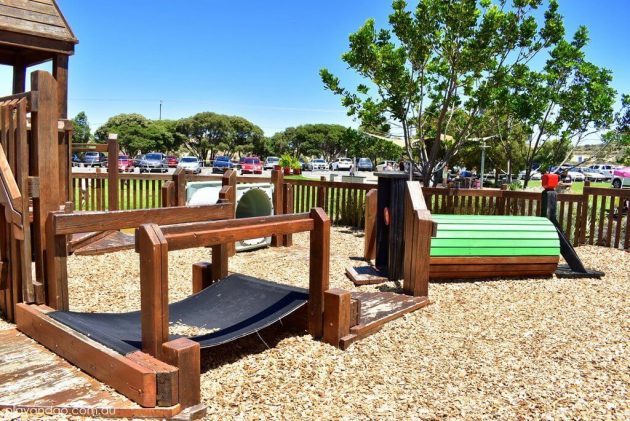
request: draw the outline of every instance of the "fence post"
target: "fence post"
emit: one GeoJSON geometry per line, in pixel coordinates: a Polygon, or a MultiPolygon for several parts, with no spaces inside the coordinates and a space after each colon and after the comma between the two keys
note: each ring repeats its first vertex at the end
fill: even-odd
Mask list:
{"type": "Polygon", "coordinates": [[[590,181],[585,180],[582,194],[583,200],[581,212],[580,217],[580,224],[578,240],[578,244],[582,245],[586,243],[586,231],[589,206],[590,181]]]}
{"type": "MultiPolygon", "coordinates": [[[[271,173],[271,181],[274,187],[273,197],[274,215],[280,215],[284,213],[284,200],[283,183],[284,185],[283,175],[282,171],[273,169],[271,173]]],[[[284,236],[282,235],[272,235],[271,246],[274,247],[280,247],[285,245],[284,236]]]]}
{"type": "Polygon", "coordinates": [[[506,198],[504,192],[508,190],[508,185],[506,184],[502,184],[500,188],[501,195],[497,198],[497,211],[498,215],[506,215],[506,198]]]}
{"type": "Polygon", "coordinates": [[[119,210],[119,180],[118,163],[119,147],[117,139],[118,135],[116,134],[110,133],[108,137],[108,211],[119,210]]]}
{"type": "MultiPolygon", "coordinates": [[[[227,193],[225,198],[219,198],[227,201],[232,204],[233,211],[232,216],[234,219],[236,216],[236,190],[237,184],[236,175],[237,177],[236,171],[229,169],[224,172],[222,179],[222,187],[230,187],[227,193]]],[[[226,251],[228,257],[234,256],[236,253],[235,243],[231,242],[226,245],[226,251]]]]}
{"type": "MultiPolygon", "coordinates": [[[[282,186],[283,196],[283,214],[294,214],[294,201],[292,185],[288,183],[284,183],[282,186]]],[[[286,248],[292,246],[292,234],[287,234],[283,236],[283,243],[286,248]]]]}
{"type": "Polygon", "coordinates": [[[173,181],[167,181],[162,185],[161,190],[162,207],[170,207],[174,206],[174,201],[175,185],[173,181]]]}
{"type": "Polygon", "coordinates": [[[186,179],[186,175],[183,168],[177,168],[173,175],[173,180],[175,184],[175,206],[185,206],[186,196],[185,198],[186,179]]]}
{"type": "Polygon", "coordinates": [[[317,193],[316,206],[321,208],[325,210],[326,212],[325,206],[326,188],[324,184],[326,180],[325,181],[325,177],[321,176],[320,181],[321,182],[317,187],[317,193]]]}

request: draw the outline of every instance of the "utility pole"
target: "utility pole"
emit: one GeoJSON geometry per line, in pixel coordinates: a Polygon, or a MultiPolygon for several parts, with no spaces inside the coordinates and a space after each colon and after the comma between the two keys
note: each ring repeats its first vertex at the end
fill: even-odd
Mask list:
{"type": "Polygon", "coordinates": [[[486,138],[481,139],[481,153],[480,174],[480,188],[483,188],[484,182],[485,162],[485,151],[489,146],[485,144],[486,138]]]}
{"type": "Polygon", "coordinates": [[[162,118],[162,110],[163,100],[160,100],[159,109],[159,120],[163,119],[162,118]]]}

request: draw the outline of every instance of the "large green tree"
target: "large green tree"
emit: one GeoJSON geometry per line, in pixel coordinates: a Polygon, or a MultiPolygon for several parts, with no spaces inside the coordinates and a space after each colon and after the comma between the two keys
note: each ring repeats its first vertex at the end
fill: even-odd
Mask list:
{"type": "Polygon", "coordinates": [[[78,143],[87,143],[93,139],[90,128],[87,116],[85,112],[81,111],[74,117],[72,121],[74,130],[73,137],[73,142],[78,143]]]}
{"type": "Polygon", "coordinates": [[[506,76],[519,66],[526,66],[536,55],[560,41],[564,34],[564,29],[556,0],[550,0],[542,18],[537,21],[536,12],[543,4],[543,0],[513,0],[509,5],[507,1],[475,0],[448,1],[440,0],[420,0],[412,11],[404,0],[394,0],[389,18],[390,29],[377,29],[372,18],[350,37],[350,50],[342,56],[343,61],[366,80],[354,89],[343,88],[339,79],[326,69],[319,71],[326,88],[342,97],[342,104],[348,108],[348,114],[358,118],[366,129],[387,134],[398,131],[404,139],[407,157],[418,162],[425,182],[429,183],[435,171],[460,149],[474,131],[482,111],[491,105],[496,88],[505,83],[506,76]],[[450,126],[454,114],[461,110],[466,117],[456,128],[450,126]],[[446,134],[451,135],[453,140],[445,149],[446,134]],[[432,143],[425,142],[427,133],[431,133],[432,143]]]}

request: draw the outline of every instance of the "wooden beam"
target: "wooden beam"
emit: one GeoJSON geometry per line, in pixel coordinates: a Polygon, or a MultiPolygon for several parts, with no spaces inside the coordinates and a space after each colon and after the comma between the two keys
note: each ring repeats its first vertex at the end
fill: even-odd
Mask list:
{"type": "Polygon", "coordinates": [[[140,253],[141,311],[142,351],[162,360],[162,345],[168,341],[169,333],[168,288],[168,248],[167,243],[158,226],[154,224],[144,224],[138,229],[136,239],[136,246],[140,253]]]}
{"type": "Polygon", "coordinates": [[[101,211],[89,212],[77,212],[69,214],[59,213],[54,213],[55,225],[55,233],[60,234],[69,234],[94,231],[115,230],[130,228],[136,228],[143,224],[150,223],[161,225],[189,223],[217,219],[226,219],[230,217],[232,209],[229,204],[147,209],[105,212],[101,211]]]}
{"type": "Polygon", "coordinates": [[[56,54],[53,59],[53,76],[57,82],[57,114],[58,118],[63,119],[67,118],[68,80],[68,74],[69,56],[66,54],[56,54]]]}
{"type": "Polygon", "coordinates": [[[313,229],[310,235],[310,254],[309,277],[308,324],[308,330],[311,335],[316,338],[320,338],[323,334],[324,292],[329,289],[330,251],[330,227],[331,223],[326,213],[320,208],[313,208],[310,213],[311,218],[314,223],[313,229]]]}
{"type": "Polygon", "coordinates": [[[119,153],[118,134],[109,134],[108,141],[108,166],[107,170],[108,174],[108,211],[114,211],[119,209],[119,180],[118,157],[119,153]]]}
{"type": "Polygon", "coordinates": [[[156,403],[156,377],[154,372],[120,355],[85,336],[46,316],[45,312],[53,310],[48,308],[20,303],[16,307],[16,319],[18,329],[58,355],[75,365],[100,381],[108,385],[135,402],[146,407],[154,407],[156,403]]]}
{"type": "Polygon", "coordinates": [[[374,260],[376,256],[376,227],[377,205],[377,189],[372,189],[366,194],[365,203],[365,221],[364,252],[364,258],[367,260],[374,260]]]}
{"type": "MultiPolygon", "coordinates": [[[[224,172],[222,179],[222,190],[219,195],[219,200],[224,202],[226,201],[232,204],[233,208],[233,213],[232,218],[236,218],[236,200],[237,178],[237,174],[235,170],[229,169],[224,172]]],[[[227,255],[230,257],[236,255],[236,250],[235,243],[232,242],[227,244],[227,255]]]]}
{"type": "Polygon", "coordinates": [[[26,65],[21,59],[17,59],[13,64],[13,94],[21,93],[26,91],[26,65]]]}
{"type": "MultiPolygon", "coordinates": [[[[169,245],[169,250],[179,250],[189,248],[211,246],[248,239],[266,237],[276,234],[283,234],[308,231],[312,230],[314,225],[313,219],[305,218],[290,220],[271,220],[265,221],[263,216],[262,221],[255,221],[262,218],[246,218],[231,221],[246,221],[245,223],[223,226],[219,225],[215,228],[209,227],[203,230],[193,230],[189,228],[194,226],[191,224],[186,232],[170,233],[165,226],[164,233],[169,245]]],[[[267,217],[270,219],[274,217],[267,217]]]]}
{"type": "MultiPolygon", "coordinates": [[[[283,203],[284,203],[283,194],[283,171],[273,169],[271,173],[271,182],[274,187],[272,198],[274,210],[274,215],[279,215],[284,214],[283,203]]],[[[271,247],[279,247],[284,245],[284,237],[278,235],[274,235],[271,239],[271,247]]]]}

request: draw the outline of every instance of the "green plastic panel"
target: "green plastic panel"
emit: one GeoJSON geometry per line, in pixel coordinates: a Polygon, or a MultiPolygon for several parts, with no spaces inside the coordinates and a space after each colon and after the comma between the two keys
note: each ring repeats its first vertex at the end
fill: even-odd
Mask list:
{"type": "Polygon", "coordinates": [[[433,215],[433,220],[438,223],[437,237],[431,240],[431,256],[437,257],[476,256],[559,256],[560,250],[558,235],[554,226],[550,221],[543,217],[470,215],[433,215]]]}

